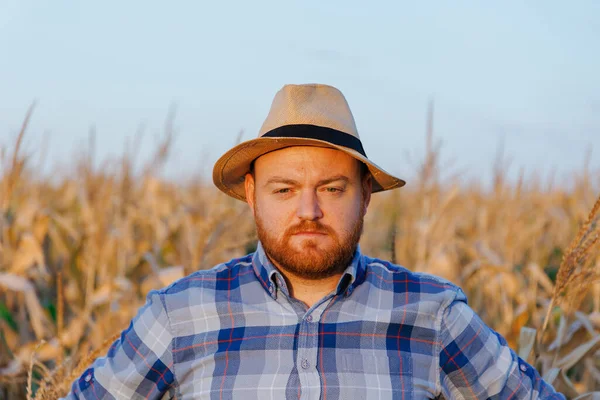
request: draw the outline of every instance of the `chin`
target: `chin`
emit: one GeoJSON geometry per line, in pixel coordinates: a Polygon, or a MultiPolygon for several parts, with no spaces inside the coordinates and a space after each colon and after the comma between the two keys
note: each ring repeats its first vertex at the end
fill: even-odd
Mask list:
{"type": "Polygon", "coordinates": [[[331,245],[324,240],[304,239],[299,241],[293,246],[297,251],[302,252],[316,252],[320,253],[325,252],[331,248],[331,245]]]}

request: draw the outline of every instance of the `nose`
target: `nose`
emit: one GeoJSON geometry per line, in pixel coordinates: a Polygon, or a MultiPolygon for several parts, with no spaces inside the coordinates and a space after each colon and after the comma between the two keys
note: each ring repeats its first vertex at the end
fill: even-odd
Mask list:
{"type": "Polygon", "coordinates": [[[323,217],[323,214],[319,204],[318,198],[316,192],[311,190],[304,190],[299,197],[299,203],[297,211],[297,215],[299,219],[306,220],[317,220],[323,217]]]}

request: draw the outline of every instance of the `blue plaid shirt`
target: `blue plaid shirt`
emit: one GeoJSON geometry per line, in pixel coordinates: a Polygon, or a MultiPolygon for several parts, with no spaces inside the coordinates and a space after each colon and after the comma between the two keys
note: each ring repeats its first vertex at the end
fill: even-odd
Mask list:
{"type": "Polygon", "coordinates": [[[161,290],[151,292],[145,305],[105,356],[98,359],[73,384],[68,399],[129,399],[133,398],[230,399],[420,399],[442,397],[449,399],[564,399],[508,347],[504,339],[484,324],[468,305],[461,289],[437,277],[413,272],[388,262],[370,258],[357,251],[334,291],[310,308],[291,297],[282,276],[270,262],[260,245],[255,253],[188,276],[161,290]]]}

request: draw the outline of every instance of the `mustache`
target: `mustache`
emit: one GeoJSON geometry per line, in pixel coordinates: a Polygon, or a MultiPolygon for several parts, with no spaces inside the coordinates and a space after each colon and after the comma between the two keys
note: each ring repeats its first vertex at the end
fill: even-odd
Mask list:
{"type": "Polygon", "coordinates": [[[295,234],[303,232],[319,233],[322,234],[333,235],[333,230],[328,226],[321,223],[317,221],[311,221],[305,220],[298,224],[291,227],[286,230],[285,236],[289,237],[295,234]]]}

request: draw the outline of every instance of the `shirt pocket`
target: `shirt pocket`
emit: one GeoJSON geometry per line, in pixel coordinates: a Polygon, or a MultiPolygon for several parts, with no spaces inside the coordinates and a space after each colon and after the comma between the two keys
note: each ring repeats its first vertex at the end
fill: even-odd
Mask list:
{"type": "Polygon", "coordinates": [[[386,351],[371,350],[362,352],[354,351],[345,351],[341,352],[338,361],[338,370],[342,371],[369,374],[398,375],[413,376],[415,372],[421,373],[418,371],[414,371],[414,363],[415,359],[410,354],[404,353],[393,353],[388,355],[386,351]]]}
{"type": "Polygon", "coordinates": [[[420,378],[422,371],[416,371],[410,355],[405,353],[388,355],[384,352],[377,353],[371,352],[362,353],[356,352],[343,352],[338,357],[338,366],[340,398],[347,399],[369,399],[373,398],[386,399],[393,399],[402,398],[416,400],[435,398],[435,385],[420,378]]]}
{"type": "Polygon", "coordinates": [[[409,358],[403,355],[401,359],[397,357],[388,357],[385,353],[381,354],[350,352],[344,352],[340,354],[339,365],[340,372],[347,372],[360,373],[370,375],[400,375],[400,371],[404,371],[404,374],[411,374],[412,370],[409,358]]]}
{"type": "Polygon", "coordinates": [[[345,352],[340,355],[340,360],[339,371],[342,372],[369,374],[380,374],[387,375],[400,373],[398,371],[394,372],[390,370],[390,359],[386,355],[364,354],[352,352],[345,352]]]}

